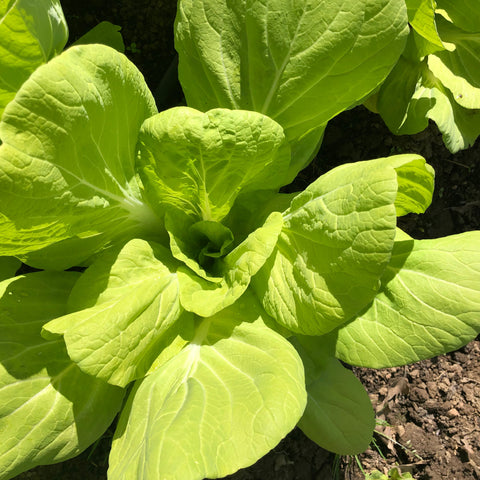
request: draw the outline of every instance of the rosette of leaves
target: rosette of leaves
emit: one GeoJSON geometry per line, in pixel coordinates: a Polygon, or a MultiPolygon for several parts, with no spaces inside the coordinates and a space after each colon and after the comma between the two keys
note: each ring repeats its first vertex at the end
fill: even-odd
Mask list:
{"type": "Polygon", "coordinates": [[[442,134],[445,145],[453,153],[472,146],[480,133],[480,4],[474,0],[457,1],[447,0],[407,0],[408,11],[411,30],[407,46],[395,67],[375,96],[367,102],[368,106],[380,114],[391,131],[396,134],[415,134],[425,129],[430,119],[435,122],[442,134]]]}
{"type": "MultiPolygon", "coordinates": [[[[32,466],[69,459],[97,440],[120,411],[110,457],[109,479],[186,479],[219,478],[251,464],[271,449],[297,424],[317,443],[339,454],[354,454],[366,449],[372,435],[375,417],[366,391],[341,361],[377,367],[404,364],[460,347],[480,331],[480,256],[478,231],[437,240],[415,241],[396,228],[396,216],[423,212],[432,200],[433,170],[419,155],[405,155],[341,166],[314,181],[305,191],[292,194],[278,193],[306,160],[296,160],[302,135],[262,113],[243,109],[179,107],[159,113],[140,72],[120,53],[102,44],[71,47],[35,71],[21,86],[0,120],[0,253],[43,271],[7,278],[0,283],[0,479],[9,479],[32,466]]],[[[362,2],[364,10],[351,7],[366,23],[355,36],[362,46],[386,37],[367,35],[373,18],[384,21],[394,46],[404,41],[390,29],[405,6],[388,10],[394,2],[362,2]]],[[[297,37],[305,37],[323,10],[308,3],[299,19],[297,37]]],[[[335,109],[360,100],[380,79],[375,75],[335,109]]],[[[197,62],[200,72],[217,72],[217,56],[197,62]]],[[[208,88],[200,78],[183,79],[186,89],[208,88]]],[[[386,74],[395,60],[383,43],[390,59],[378,68],[386,74]]],[[[309,112],[297,120],[312,132],[309,112]]],[[[8,277],[15,270],[4,261],[1,273],[8,277]]],[[[329,48],[342,37],[325,35],[329,48]]],[[[206,26],[195,15],[189,28],[206,26]]],[[[334,18],[355,19],[343,9],[334,18]]],[[[246,23],[264,18],[262,9],[246,23]]],[[[213,96],[221,97],[220,87],[212,84],[213,96]]],[[[320,47],[304,44],[307,53],[320,47]]],[[[351,42],[340,53],[350,52],[351,42]]],[[[220,10],[202,9],[212,15],[220,10]]],[[[276,90],[271,101],[278,104],[276,90]]]]}

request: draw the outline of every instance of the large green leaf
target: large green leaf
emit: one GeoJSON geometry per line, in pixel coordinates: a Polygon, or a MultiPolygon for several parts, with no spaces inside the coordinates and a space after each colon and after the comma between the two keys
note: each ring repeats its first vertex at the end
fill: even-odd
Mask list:
{"type": "Polygon", "coordinates": [[[68,30],[59,0],[3,0],[0,4],[0,118],[5,107],[13,98],[20,87],[35,69],[62,51],[68,39],[68,30]]]}
{"type": "Polygon", "coordinates": [[[477,0],[436,0],[438,12],[451,21],[457,26],[466,31],[480,33],[480,11],[477,0]]]}
{"type": "Polygon", "coordinates": [[[394,242],[396,223],[396,213],[403,214],[412,211],[420,212],[429,205],[433,186],[433,171],[422,158],[414,155],[403,155],[394,157],[340,166],[319,178],[293,200],[289,209],[284,212],[284,225],[274,252],[252,281],[253,288],[269,314],[285,327],[295,332],[310,335],[320,335],[326,333],[355,315],[373,299],[379,287],[379,279],[389,261],[394,242]]]}
{"type": "Polygon", "coordinates": [[[23,84],[16,97],[6,108],[0,126],[0,136],[4,143],[0,148],[0,255],[16,255],[31,265],[41,268],[63,269],[79,263],[116,239],[127,239],[158,228],[158,219],[143,201],[134,169],[136,140],[141,123],[156,111],[153,99],[139,71],[123,55],[108,47],[100,45],[84,45],[71,48],[41,67],[23,84]]]}
{"type": "Polygon", "coordinates": [[[263,225],[252,232],[249,236],[227,255],[215,264],[216,270],[220,275],[218,283],[214,283],[198,276],[193,271],[186,268],[179,268],[178,275],[180,286],[180,298],[182,306],[187,310],[204,317],[209,317],[235,302],[245,291],[250,283],[252,276],[256,274],[273,252],[283,224],[282,215],[278,212],[273,212],[265,221],[263,225]]]}
{"type": "Polygon", "coordinates": [[[375,415],[368,394],[363,386],[351,370],[346,369],[338,360],[333,357],[321,337],[309,337],[300,336],[291,340],[300,355],[305,369],[307,396],[307,405],[304,413],[298,425],[307,436],[323,448],[341,455],[355,455],[361,453],[367,449],[371,441],[375,423],[375,415]]]}
{"type": "MultiPolygon", "coordinates": [[[[424,66],[420,61],[407,58],[402,55],[397,63],[377,94],[376,107],[388,128],[394,133],[398,133],[403,128],[407,118],[407,114],[408,110],[422,73],[424,66]]],[[[426,127],[422,122],[419,127],[419,131],[426,127]]]]}
{"type": "Polygon", "coordinates": [[[332,0],[327,2],[322,0],[255,0],[186,0],[179,2],[175,30],[175,44],[179,54],[179,76],[189,105],[203,111],[216,107],[253,110],[266,114],[282,125],[293,148],[291,178],[308,162],[318,146],[326,122],[370,93],[383,81],[403,50],[408,32],[407,13],[404,0],[332,0]]]}
{"type": "Polygon", "coordinates": [[[121,416],[114,438],[110,458],[109,480],[141,478],[145,480],[192,480],[223,477],[253,463],[277,444],[297,423],[305,408],[306,396],[302,363],[294,348],[282,337],[266,326],[262,320],[264,313],[253,296],[245,295],[242,299],[213,317],[202,320],[199,324],[193,341],[166,364],[136,384],[121,416]]]}
{"type": "Polygon", "coordinates": [[[56,319],[44,326],[45,331],[55,334],[63,334],[69,356],[84,372],[116,385],[125,386],[133,380],[143,377],[161,351],[177,336],[188,332],[192,327],[192,316],[184,313],[179,302],[179,288],[175,270],[177,266],[166,249],[142,240],[132,240],[118,252],[101,257],[84,273],[72,292],[69,303],[71,308],[78,311],[56,319]]]}
{"type": "Polygon", "coordinates": [[[390,130],[396,134],[412,134],[420,132],[427,127],[428,123],[427,112],[435,105],[430,100],[426,98],[418,102],[418,106],[415,105],[415,96],[421,87],[424,76],[427,70],[426,60],[421,60],[415,57],[407,56],[402,55],[397,63],[377,93],[376,108],[390,130]]]}
{"type": "Polygon", "coordinates": [[[240,192],[260,190],[276,190],[286,183],[286,174],[290,160],[290,152],[281,127],[271,119],[255,112],[216,109],[203,113],[188,107],[177,107],[161,113],[147,120],[142,127],[139,137],[139,167],[147,194],[161,216],[166,207],[175,207],[199,220],[219,221],[227,215],[240,192]]]}
{"type": "Polygon", "coordinates": [[[120,388],[111,386],[85,374],[68,358],[63,340],[45,341],[40,334],[43,324],[65,313],[68,295],[79,274],[71,272],[54,273],[39,272],[13,278],[0,283],[0,324],[2,333],[0,339],[0,479],[6,480],[37,465],[60,462],[78,454],[102,435],[120,408],[124,392],[120,388]]]}
{"type": "Polygon", "coordinates": [[[336,337],[336,354],[343,360],[352,364],[377,368],[402,365],[438,355],[457,349],[476,337],[480,331],[480,232],[476,231],[432,240],[414,240],[401,232],[395,244],[392,260],[383,276],[381,289],[370,306],[356,318],[343,326],[331,337],[336,337]]]}

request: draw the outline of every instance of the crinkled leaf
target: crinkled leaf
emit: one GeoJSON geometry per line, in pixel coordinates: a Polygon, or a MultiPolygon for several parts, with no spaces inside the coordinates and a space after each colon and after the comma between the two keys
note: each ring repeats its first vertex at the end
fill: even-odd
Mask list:
{"type": "Polygon", "coordinates": [[[250,283],[251,278],[260,270],[274,249],[283,224],[282,214],[274,211],[265,221],[263,225],[255,230],[239,245],[215,265],[217,271],[222,275],[219,283],[212,283],[198,276],[187,268],[179,268],[178,275],[180,286],[180,298],[182,306],[187,310],[204,317],[213,315],[236,301],[245,291],[250,283]]]}
{"type": "Polygon", "coordinates": [[[477,0],[436,0],[437,6],[437,11],[460,28],[469,32],[480,32],[480,11],[477,0]]]}
{"type": "Polygon", "coordinates": [[[116,385],[125,386],[133,380],[143,377],[161,351],[177,336],[191,327],[192,317],[188,314],[184,314],[179,302],[179,288],[174,264],[168,251],[159,246],[140,240],[131,240],[120,252],[101,257],[84,273],[71,293],[70,305],[78,311],[52,321],[43,327],[48,333],[63,334],[69,355],[84,372],[116,385]]]}
{"type": "Polygon", "coordinates": [[[480,23],[478,27],[478,33],[467,33],[453,25],[447,21],[439,17],[438,24],[439,30],[443,40],[452,46],[449,50],[441,51],[429,56],[428,61],[428,65],[430,69],[435,76],[445,87],[449,89],[457,103],[465,108],[472,109],[480,109],[480,23]]]}
{"type": "Polygon", "coordinates": [[[195,222],[193,218],[180,210],[175,211],[167,213],[165,219],[165,226],[170,238],[170,249],[174,257],[182,262],[192,270],[195,274],[208,281],[217,283],[222,281],[221,273],[217,270],[208,269],[214,262],[212,256],[206,260],[204,254],[212,242],[195,233],[195,226],[210,224],[210,235],[216,237],[221,243],[220,248],[217,248],[217,257],[234,241],[232,231],[218,222],[204,221],[195,222]]]}
{"type": "Polygon", "coordinates": [[[81,37],[73,45],[90,44],[98,43],[109,46],[122,53],[125,53],[125,47],[121,32],[120,34],[121,27],[113,24],[107,21],[102,21],[81,37]]]}
{"type": "Polygon", "coordinates": [[[68,358],[63,340],[47,341],[40,336],[42,325],[52,319],[65,313],[68,295],[79,274],[72,272],[53,273],[39,272],[13,278],[0,283],[0,321],[2,334],[0,340],[0,478],[6,480],[37,465],[59,462],[75,456],[100,437],[113,420],[121,405],[124,392],[120,388],[109,385],[85,374],[68,358]]]}
{"type": "Polygon", "coordinates": [[[244,296],[241,300],[213,317],[202,320],[199,324],[193,341],[166,364],[135,385],[121,417],[114,438],[109,463],[109,478],[113,480],[140,477],[145,480],[171,479],[194,480],[223,477],[251,464],[268,452],[293,428],[303,413],[306,397],[302,362],[295,350],[285,339],[267,327],[262,320],[264,313],[253,296],[244,296]]]}
{"type": "Polygon", "coordinates": [[[200,242],[198,243],[206,242],[200,253],[200,258],[209,259],[206,257],[213,258],[219,258],[225,255],[231,246],[234,240],[234,236],[230,229],[218,222],[206,221],[200,221],[193,224],[189,231],[192,236],[200,242]]]}
{"type": "Polygon", "coordinates": [[[254,112],[215,109],[205,113],[186,107],[177,107],[161,113],[147,120],[142,127],[139,138],[139,167],[147,195],[161,216],[167,207],[174,207],[201,220],[219,221],[227,215],[238,195],[243,191],[275,190],[286,183],[286,173],[290,160],[290,152],[281,127],[268,117],[254,112]]]}
{"type": "Polygon", "coordinates": [[[68,38],[68,29],[59,0],[3,0],[0,5],[0,118],[5,107],[13,98],[20,87],[35,69],[48,61],[63,50],[68,38]]]}
{"type": "Polygon", "coordinates": [[[295,332],[310,335],[322,335],[346,321],[371,302],[380,285],[380,277],[389,261],[395,235],[396,221],[395,212],[405,214],[409,206],[418,211],[427,207],[431,199],[431,193],[426,190],[433,187],[433,174],[422,158],[414,155],[399,156],[340,166],[319,178],[293,200],[290,207],[284,214],[284,225],[274,252],[252,281],[253,288],[269,314],[285,327],[295,332]],[[394,205],[397,197],[400,205],[394,205]]]}
{"type": "Polygon", "coordinates": [[[353,372],[343,367],[341,363],[331,355],[321,337],[307,337],[301,336],[291,340],[301,357],[305,370],[307,396],[307,405],[304,413],[298,425],[307,436],[323,448],[341,455],[355,455],[361,453],[367,449],[371,441],[375,423],[375,415],[368,395],[365,389],[353,372]]]}
{"type": "Polygon", "coordinates": [[[43,268],[63,269],[78,264],[113,241],[120,239],[125,240],[157,228],[157,218],[143,200],[134,169],[136,140],[141,123],[155,112],[154,101],[139,71],[123,55],[108,47],[100,45],[84,45],[71,48],[41,67],[25,82],[15,98],[5,110],[0,127],[0,137],[4,142],[0,149],[0,254],[17,256],[31,265],[43,268]]]}
{"type": "Polygon", "coordinates": [[[263,0],[259,1],[241,0],[234,2],[223,0],[186,0],[179,3],[175,28],[175,43],[179,56],[179,76],[189,105],[203,111],[216,107],[253,110],[266,114],[282,125],[293,150],[290,178],[294,178],[300,169],[308,163],[319,144],[326,122],[370,93],[383,81],[403,50],[408,30],[406,6],[403,0],[362,0],[351,2],[343,0],[319,1],[263,0]]]}
{"type": "Polygon", "coordinates": [[[0,281],[2,281],[13,277],[21,265],[20,261],[14,257],[0,257],[0,281]]]}
{"type": "Polygon", "coordinates": [[[480,232],[475,231],[432,240],[414,240],[404,234],[396,241],[392,259],[382,279],[382,287],[370,306],[356,318],[343,326],[336,333],[336,355],[350,364],[379,368],[406,364],[433,357],[459,348],[477,336],[480,330],[480,232]]]}

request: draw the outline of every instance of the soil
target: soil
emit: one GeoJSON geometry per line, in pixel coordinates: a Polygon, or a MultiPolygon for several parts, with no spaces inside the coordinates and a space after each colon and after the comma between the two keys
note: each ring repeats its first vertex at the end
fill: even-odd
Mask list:
{"type": "MultiPolygon", "coordinates": [[[[379,422],[374,445],[356,460],[352,458],[338,458],[320,448],[296,429],[266,456],[254,465],[227,478],[231,480],[360,480],[365,478],[358,465],[367,473],[377,469],[385,473],[397,464],[402,472],[410,472],[416,480],[465,480],[480,479],[480,341],[476,340],[457,352],[404,367],[382,370],[354,369],[370,394],[379,422]]],[[[361,107],[340,115],[329,124],[319,156],[301,175],[301,181],[306,185],[326,171],[339,164],[409,152],[422,154],[436,170],[436,190],[432,205],[425,215],[410,215],[401,220],[401,227],[416,238],[434,238],[480,228],[480,151],[477,146],[452,156],[446,149],[434,124],[418,135],[397,138],[387,130],[380,118],[361,107]]],[[[101,21],[108,20],[121,26],[128,55],[144,74],[151,89],[155,89],[174,57],[172,26],[176,7],[175,0],[82,0],[61,0],[73,40],[101,21]]],[[[78,457],[62,464],[39,467],[16,477],[23,480],[105,480],[110,442],[114,430],[112,426],[98,442],[78,457]]]]}

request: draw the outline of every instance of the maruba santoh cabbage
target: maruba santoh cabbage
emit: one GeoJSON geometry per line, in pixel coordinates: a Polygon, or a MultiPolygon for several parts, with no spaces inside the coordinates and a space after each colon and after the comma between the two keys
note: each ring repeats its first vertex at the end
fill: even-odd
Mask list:
{"type": "Polygon", "coordinates": [[[109,479],[195,479],[222,477],[254,462],[279,442],[297,423],[320,444],[338,453],[356,453],[367,447],[373,428],[373,412],[364,389],[336,358],[348,358],[353,363],[379,366],[409,362],[455,348],[475,336],[478,329],[478,232],[431,241],[414,241],[396,229],[396,216],[425,210],[431,199],[433,172],[420,156],[406,155],[345,165],[321,177],[300,194],[285,195],[277,193],[290,174],[291,152],[282,128],[268,116],[253,112],[216,109],[203,113],[184,106],[158,114],[141,74],[123,55],[103,45],[75,46],[38,69],[6,108],[0,127],[0,213],[0,255],[14,256],[43,271],[11,278],[0,283],[2,335],[0,353],[0,478],[8,479],[35,465],[60,461],[76,455],[99,437],[121,409],[110,458],[109,479]],[[88,267],[83,273],[65,270],[79,265],[88,267]]]}

